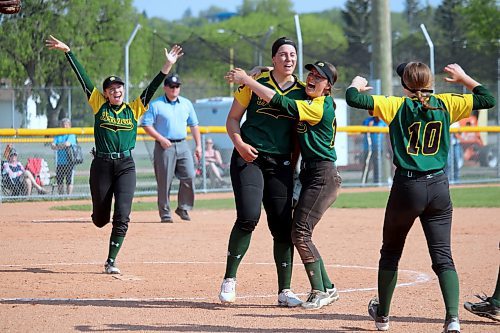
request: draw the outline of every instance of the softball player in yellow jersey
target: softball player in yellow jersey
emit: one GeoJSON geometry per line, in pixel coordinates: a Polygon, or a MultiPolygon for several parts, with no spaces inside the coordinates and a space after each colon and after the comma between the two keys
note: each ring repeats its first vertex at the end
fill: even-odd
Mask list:
{"type": "Polygon", "coordinates": [[[398,263],[401,257],[406,237],[416,218],[420,219],[423,228],[432,262],[432,268],[438,278],[446,309],[444,333],[461,332],[458,317],[459,285],[451,250],[452,203],[450,198],[448,177],[442,172],[446,164],[450,143],[449,129],[451,124],[463,118],[468,117],[473,109],[482,109],[494,107],[495,101],[489,91],[465,73],[458,64],[450,64],[443,69],[450,75],[445,81],[462,84],[474,94],[434,94],[431,89],[433,80],[431,71],[427,65],[419,62],[411,62],[399,65],[397,69],[406,97],[362,95],[358,92],[368,91],[367,80],[361,77],[354,78],[346,93],[346,102],[353,107],[370,110],[371,115],[380,117],[389,127],[389,135],[394,155],[393,162],[397,168],[386,208],[383,231],[383,240],[378,275],[378,297],[369,302],[368,310],[378,330],[388,330],[390,305],[397,280],[398,263]]]}

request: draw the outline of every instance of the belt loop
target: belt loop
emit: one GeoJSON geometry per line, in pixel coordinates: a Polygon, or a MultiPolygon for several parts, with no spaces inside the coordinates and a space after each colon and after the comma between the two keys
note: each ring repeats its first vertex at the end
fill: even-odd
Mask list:
{"type": "Polygon", "coordinates": [[[407,177],[412,178],[413,178],[413,172],[409,170],[407,170],[407,177]]]}

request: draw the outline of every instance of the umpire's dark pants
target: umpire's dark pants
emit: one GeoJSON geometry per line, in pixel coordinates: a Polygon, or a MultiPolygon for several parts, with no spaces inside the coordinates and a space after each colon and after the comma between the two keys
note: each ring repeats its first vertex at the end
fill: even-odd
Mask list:
{"type": "Polygon", "coordinates": [[[268,226],[274,240],[280,242],[291,243],[291,230],[292,220],[291,216],[293,184],[293,168],[291,164],[290,155],[276,155],[259,152],[257,159],[252,162],[248,163],[234,149],[231,160],[230,171],[237,213],[236,226],[244,231],[253,232],[261,216],[261,204],[263,204],[267,216],[268,226]]]}
{"type": "Polygon", "coordinates": [[[315,227],[325,212],[337,198],[341,183],[341,178],[333,161],[316,161],[312,162],[303,162],[301,168],[300,179],[302,187],[299,199],[293,213],[292,240],[304,264],[316,262],[321,258],[318,250],[312,241],[312,234],[315,227]]]}
{"type": "Polygon", "coordinates": [[[395,174],[394,181],[386,208],[383,232],[383,241],[379,266],[379,270],[397,271],[399,261],[401,257],[407,235],[417,217],[419,217],[423,228],[431,258],[433,271],[438,275],[444,271],[455,270],[451,252],[451,245],[452,203],[450,198],[448,177],[441,171],[433,174],[423,175],[416,175],[398,169],[395,174]]]}
{"type": "Polygon", "coordinates": [[[128,228],[130,217],[132,202],[136,186],[136,175],[135,162],[131,156],[119,159],[112,159],[95,157],[92,162],[90,170],[90,178],[89,180],[93,205],[92,220],[95,225],[100,228],[106,225],[110,220],[111,207],[113,196],[115,200],[114,206],[112,235],[119,236],[125,236],[128,228]]]}

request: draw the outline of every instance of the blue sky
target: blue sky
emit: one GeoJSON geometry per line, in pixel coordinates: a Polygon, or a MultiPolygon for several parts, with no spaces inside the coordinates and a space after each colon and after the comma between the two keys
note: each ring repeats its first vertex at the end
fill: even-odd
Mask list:
{"type": "MultiPolygon", "coordinates": [[[[173,20],[180,19],[186,10],[190,8],[194,16],[197,16],[200,10],[204,10],[213,5],[233,11],[242,4],[243,0],[182,0],[178,1],[160,0],[133,0],[133,4],[140,12],[145,11],[148,17],[160,17],[169,20],[173,20]]],[[[294,6],[294,10],[299,14],[304,13],[321,11],[333,8],[343,8],[345,1],[330,0],[292,0],[294,6]]],[[[390,0],[391,11],[401,12],[404,8],[404,1],[394,0],[390,0]]],[[[421,4],[429,3],[433,6],[439,5],[442,1],[440,0],[422,0],[421,4]]]]}

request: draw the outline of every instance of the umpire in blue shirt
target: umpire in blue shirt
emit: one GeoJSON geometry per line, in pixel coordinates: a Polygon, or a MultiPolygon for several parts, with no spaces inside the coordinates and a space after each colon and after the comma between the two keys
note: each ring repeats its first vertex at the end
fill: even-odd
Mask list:
{"type": "Polygon", "coordinates": [[[187,126],[189,126],[196,145],[195,154],[197,158],[201,159],[201,142],[197,116],[191,102],[180,95],[181,80],[177,74],[169,74],[164,80],[164,95],[152,101],[142,120],[142,125],[146,133],[155,139],[154,156],[154,168],[157,184],[158,197],[157,201],[161,222],[169,223],[173,222],[169,201],[171,186],[174,175],[180,180],[178,196],[178,206],[174,212],[183,220],[190,221],[188,211],[192,209],[194,204],[194,185],[195,171],[192,153],[186,140],[187,132],[187,126]]]}

